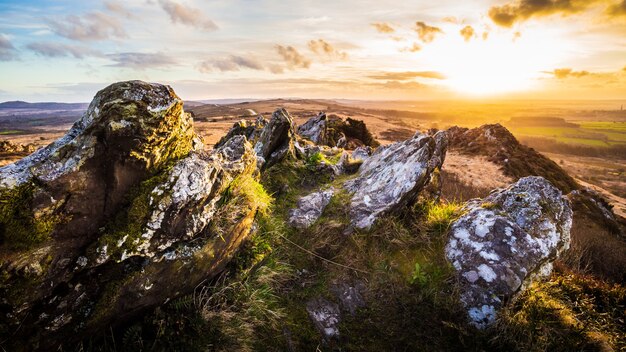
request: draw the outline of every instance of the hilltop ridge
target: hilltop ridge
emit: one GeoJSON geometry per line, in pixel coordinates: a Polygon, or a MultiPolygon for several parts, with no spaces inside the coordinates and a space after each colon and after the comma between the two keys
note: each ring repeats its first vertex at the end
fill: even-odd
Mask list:
{"type": "Polygon", "coordinates": [[[307,350],[311,345],[330,350],[457,350],[461,349],[522,350],[620,349],[626,345],[622,314],[626,300],[623,222],[599,195],[581,187],[560,166],[520,143],[501,125],[487,125],[473,129],[416,131],[402,141],[381,143],[362,120],[317,111],[299,125],[286,107],[276,107],[270,115],[236,122],[212,149],[206,147],[196,132],[192,115],[184,111],[183,103],[170,86],[138,81],[118,82],[98,92],[84,114],[61,139],[0,170],[0,308],[8,319],[0,323],[0,347],[13,350],[96,349],[115,341],[128,349],[148,347],[166,350],[307,350]],[[469,188],[445,170],[450,152],[485,158],[508,176],[502,187],[464,199],[450,199],[450,185],[469,188]]]}

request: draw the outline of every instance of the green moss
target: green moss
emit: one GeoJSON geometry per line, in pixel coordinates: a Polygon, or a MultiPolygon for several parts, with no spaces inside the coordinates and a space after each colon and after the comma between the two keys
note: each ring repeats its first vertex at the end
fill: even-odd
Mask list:
{"type": "Polygon", "coordinates": [[[35,214],[32,209],[33,194],[36,187],[33,183],[26,183],[11,189],[5,189],[0,191],[0,243],[6,244],[12,248],[19,249],[27,249],[48,239],[58,224],[62,222],[63,218],[59,215],[48,212],[39,214],[35,214]]]}
{"type": "Polygon", "coordinates": [[[135,240],[141,240],[141,236],[148,219],[157,203],[168,194],[157,195],[152,193],[156,186],[166,181],[169,174],[169,167],[156,175],[142,182],[136,187],[129,192],[128,198],[130,203],[129,206],[118,212],[113,221],[106,226],[104,234],[99,238],[97,247],[100,248],[106,245],[110,256],[116,259],[120,259],[123,252],[133,252],[141,242],[135,240]],[[118,247],[118,243],[126,237],[122,245],[118,247]]]}

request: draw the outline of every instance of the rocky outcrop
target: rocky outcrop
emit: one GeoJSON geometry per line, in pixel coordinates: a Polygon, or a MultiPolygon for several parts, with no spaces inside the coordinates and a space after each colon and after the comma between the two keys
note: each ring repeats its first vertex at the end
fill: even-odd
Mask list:
{"type": "Polygon", "coordinates": [[[297,228],[308,228],[322,215],[323,211],[330,201],[335,191],[332,187],[331,189],[315,192],[300,198],[297,202],[296,208],[292,209],[289,214],[289,224],[297,228]]]}
{"type": "Polygon", "coordinates": [[[447,130],[450,140],[450,149],[466,155],[481,155],[487,157],[489,161],[501,166],[505,174],[516,179],[532,175],[544,177],[563,192],[568,193],[580,187],[572,177],[553,161],[532,149],[519,143],[515,137],[504,127],[499,124],[489,124],[472,129],[453,127],[447,130]]]}
{"type": "Polygon", "coordinates": [[[244,120],[239,121],[235,123],[227,133],[226,135],[221,138],[215,146],[215,148],[218,148],[225,144],[227,141],[235,136],[245,136],[250,143],[254,144],[259,137],[263,129],[267,125],[268,121],[261,115],[258,115],[255,121],[251,122],[244,120]]]}
{"type": "Polygon", "coordinates": [[[259,202],[247,195],[255,188],[256,156],[245,136],[235,136],[209,153],[200,150],[190,116],[183,111],[182,102],[169,86],[131,81],[111,85],[98,93],[85,114],[63,138],[16,163],[0,169],[0,296],[3,318],[0,324],[0,339],[11,342],[13,350],[56,350],[60,345],[112,324],[119,324],[143,310],[190,291],[201,282],[219,273],[249,233],[259,202]]]}
{"type": "Polygon", "coordinates": [[[279,161],[285,158],[295,158],[296,154],[294,145],[296,137],[295,125],[292,118],[284,108],[280,108],[274,112],[271,119],[263,129],[258,139],[255,144],[254,149],[259,160],[259,165],[264,168],[270,167],[279,161]]]}
{"type": "Polygon", "coordinates": [[[317,116],[310,119],[303,124],[298,127],[298,134],[303,137],[306,138],[316,144],[321,145],[325,145],[328,143],[327,134],[327,121],[325,112],[320,112],[317,116]]]}
{"type": "Polygon", "coordinates": [[[352,225],[357,228],[369,228],[380,215],[393,210],[416,199],[419,193],[430,181],[433,171],[441,167],[444,161],[447,147],[447,138],[445,132],[439,132],[433,136],[417,133],[412,139],[380,147],[368,158],[364,161],[360,168],[358,177],[345,183],[345,188],[353,194],[351,201],[350,210],[352,225]]]}
{"type": "Polygon", "coordinates": [[[455,268],[461,291],[461,301],[467,309],[470,321],[478,328],[484,328],[495,321],[497,311],[507,302],[514,298],[536,279],[550,274],[553,262],[570,244],[570,229],[572,225],[572,210],[569,202],[557,188],[541,177],[524,177],[508,188],[494,192],[482,200],[470,201],[465,208],[465,214],[452,224],[448,241],[445,249],[447,258],[455,268]]]}
{"type": "Polygon", "coordinates": [[[316,144],[353,150],[357,148],[366,146],[371,147],[377,147],[380,145],[372,135],[363,121],[350,118],[344,120],[336,115],[331,115],[327,116],[324,112],[320,112],[317,116],[308,120],[298,128],[298,134],[316,144]]]}

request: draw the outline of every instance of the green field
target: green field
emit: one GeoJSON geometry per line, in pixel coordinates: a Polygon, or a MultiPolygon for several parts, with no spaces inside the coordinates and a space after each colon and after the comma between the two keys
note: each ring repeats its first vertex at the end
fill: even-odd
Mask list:
{"type": "Polygon", "coordinates": [[[0,135],[9,135],[20,134],[24,132],[20,130],[19,130],[0,130],[0,135]]]}
{"type": "Polygon", "coordinates": [[[626,122],[580,122],[578,127],[543,127],[539,126],[535,127],[528,126],[520,127],[509,127],[513,134],[519,137],[540,137],[552,139],[558,142],[577,145],[582,145],[596,147],[608,147],[620,145],[626,145],[626,122]]]}

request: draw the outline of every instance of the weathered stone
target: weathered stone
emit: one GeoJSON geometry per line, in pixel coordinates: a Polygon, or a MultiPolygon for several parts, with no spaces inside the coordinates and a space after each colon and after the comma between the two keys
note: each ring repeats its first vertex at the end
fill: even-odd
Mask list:
{"type": "Polygon", "coordinates": [[[461,289],[461,299],[468,312],[470,320],[477,328],[484,328],[495,321],[497,311],[507,302],[514,298],[536,279],[550,274],[553,261],[565,250],[569,248],[572,219],[572,210],[568,201],[557,188],[541,177],[526,177],[505,189],[494,192],[482,200],[469,201],[465,208],[466,213],[451,226],[449,239],[445,249],[447,257],[456,270],[461,289]]]}
{"type": "Polygon", "coordinates": [[[219,273],[248,235],[259,203],[244,195],[256,172],[256,154],[244,136],[234,136],[211,152],[194,151],[198,146],[191,119],[182,109],[182,102],[168,86],[134,81],[114,84],[99,92],[85,114],[63,138],[16,163],[0,169],[0,296],[5,318],[0,321],[0,339],[23,349],[56,350],[61,345],[113,324],[119,324],[141,311],[192,290],[201,282],[219,273]]]}
{"type": "Polygon", "coordinates": [[[289,218],[289,225],[299,228],[308,228],[322,215],[323,211],[330,201],[335,191],[332,187],[330,189],[312,193],[299,199],[296,207],[290,211],[289,218]]]}
{"type": "Polygon", "coordinates": [[[352,315],[355,315],[358,309],[366,305],[365,301],[361,293],[365,290],[365,284],[359,281],[354,284],[349,283],[344,281],[340,281],[330,287],[330,291],[333,292],[338,299],[343,310],[346,311],[352,315]]]}
{"type": "Polygon", "coordinates": [[[250,143],[254,144],[260,135],[263,129],[268,122],[262,115],[258,115],[254,122],[250,122],[245,120],[241,120],[235,123],[227,133],[226,135],[221,138],[215,146],[215,148],[218,148],[225,144],[227,141],[235,136],[245,136],[250,143]]]}
{"type": "Polygon", "coordinates": [[[267,168],[285,158],[295,158],[296,154],[294,143],[296,139],[295,125],[292,118],[284,108],[280,108],[274,112],[271,119],[263,129],[254,147],[258,159],[260,167],[267,168]]]}
{"type": "Polygon", "coordinates": [[[357,228],[369,228],[381,214],[388,212],[416,199],[418,194],[430,180],[432,172],[443,164],[447,145],[445,132],[439,132],[434,137],[418,133],[412,138],[406,141],[380,147],[361,165],[358,177],[345,183],[345,188],[353,194],[351,201],[350,210],[352,225],[357,228]]]}
{"type": "Polygon", "coordinates": [[[371,156],[372,152],[372,148],[368,146],[364,147],[359,147],[354,150],[351,154],[351,158],[355,160],[361,160],[363,161],[367,159],[371,156]]]}
{"type": "Polygon", "coordinates": [[[328,143],[327,139],[326,122],[326,115],[324,112],[320,112],[317,116],[310,119],[303,124],[298,127],[298,134],[303,137],[319,145],[324,145],[328,143]]]}
{"type": "Polygon", "coordinates": [[[307,302],[306,307],[309,316],[318,330],[327,341],[333,338],[339,337],[338,325],[341,318],[341,314],[338,305],[323,298],[319,297],[307,302]]]}

